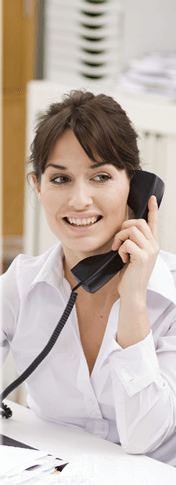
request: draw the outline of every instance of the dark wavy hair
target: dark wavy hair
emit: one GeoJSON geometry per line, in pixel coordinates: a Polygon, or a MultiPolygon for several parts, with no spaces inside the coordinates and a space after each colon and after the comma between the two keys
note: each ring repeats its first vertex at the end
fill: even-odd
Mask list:
{"type": "Polygon", "coordinates": [[[136,170],[140,168],[139,150],[137,144],[137,135],[126,113],[116,101],[111,97],[104,94],[95,95],[90,92],[79,90],[74,90],[63,96],[62,102],[58,102],[51,105],[46,112],[39,115],[37,122],[34,141],[31,146],[31,154],[28,160],[32,164],[37,183],[40,183],[41,176],[44,172],[48,158],[56,143],[66,129],[71,129],[89,158],[95,162],[100,160],[113,165],[118,169],[125,169],[130,180],[136,170]],[[95,159],[98,154],[98,160],[95,159]]]}

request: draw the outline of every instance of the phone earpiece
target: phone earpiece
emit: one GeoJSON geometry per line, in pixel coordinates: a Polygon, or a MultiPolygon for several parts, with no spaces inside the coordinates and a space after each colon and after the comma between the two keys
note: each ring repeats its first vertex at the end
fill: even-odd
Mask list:
{"type": "Polygon", "coordinates": [[[148,201],[151,195],[155,195],[157,199],[158,207],[159,207],[163,196],[164,190],[164,182],[156,175],[152,173],[140,170],[135,172],[135,173],[131,181],[130,188],[129,196],[127,202],[129,206],[133,211],[135,215],[136,219],[142,218],[147,221],[148,207],[148,201]]]}

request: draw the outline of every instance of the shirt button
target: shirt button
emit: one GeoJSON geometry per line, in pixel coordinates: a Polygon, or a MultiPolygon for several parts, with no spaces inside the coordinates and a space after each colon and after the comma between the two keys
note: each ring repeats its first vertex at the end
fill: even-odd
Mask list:
{"type": "Polygon", "coordinates": [[[93,416],[97,416],[98,415],[96,411],[94,410],[90,412],[90,415],[93,416]]]}
{"type": "Polygon", "coordinates": [[[97,424],[96,428],[98,429],[96,430],[104,431],[105,428],[103,423],[98,423],[100,424],[97,424]]]}
{"type": "Polygon", "coordinates": [[[92,399],[88,399],[88,404],[92,406],[93,404],[94,406],[94,401],[92,399]]]}

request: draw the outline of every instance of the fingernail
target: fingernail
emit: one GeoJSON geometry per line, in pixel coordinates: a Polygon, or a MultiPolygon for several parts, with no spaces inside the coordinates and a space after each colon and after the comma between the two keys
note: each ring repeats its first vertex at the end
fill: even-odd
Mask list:
{"type": "Polygon", "coordinates": [[[117,248],[116,249],[116,244],[114,243],[113,242],[112,249],[113,250],[115,251],[117,248]]]}

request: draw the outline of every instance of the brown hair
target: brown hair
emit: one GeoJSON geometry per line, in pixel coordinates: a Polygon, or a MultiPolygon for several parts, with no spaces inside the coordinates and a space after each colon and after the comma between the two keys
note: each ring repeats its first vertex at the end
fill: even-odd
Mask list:
{"type": "Polygon", "coordinates": [[[130,179],[131,179],[135,171],[140,168],[139,151],[137,145],[137,135],[126,113],[116,101],[111,97],[103,94],[95,95],[90,92],[79,90],[64,95],[62,102],[52,104],[46,112],[38,116],[38,120],[36,128],[36,134],[33,142],[31,146],[31,155],[28,161],[33,164],[33,170],[36,176],[36,181],[40,184],[41,176],[45,169],[46,163],[51,152],[59,138],[66,129],[71,129],[90,159],[97,161],[95,157],[98,155],[103,162],[112,164],[119,169],[125,169],[130,179]]]}

